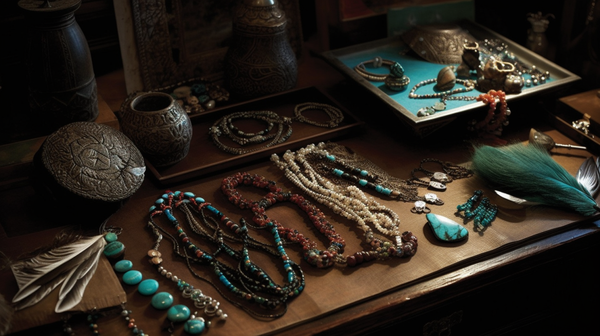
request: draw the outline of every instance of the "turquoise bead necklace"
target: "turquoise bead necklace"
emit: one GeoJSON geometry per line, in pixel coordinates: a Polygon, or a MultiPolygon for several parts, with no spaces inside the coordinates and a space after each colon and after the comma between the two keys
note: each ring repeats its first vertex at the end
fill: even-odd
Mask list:
{"type": "Polygon", "coordinates": [[[344,147],[333,143],[328,143],[323,145],[323,150],[313,151],[312,155],[307,155],[306,159],[312,163],[318,172],[339,178],[351,182],[359,187],[373,190],[378,193],[394,199],[406,202],[421,200],[426,200],[418,194],[417,187],[404,180],[393,178],[384,173],[371,162],[359,156],[355,153],[350,154],[344,147]]]}
{"type": "MultiPolygon", "coordinates": [[[[275,288],[278,296],[281,286],[277,285],[265,272],[253,265],[250,259],[248,251],[248,232],[245,221],[241,226],[235,223],[218,210],[201,198],[192,196],[193,200],[189,202],[182,202],[177,205],[184,212],[193,231],[202,237],[209,240],[218,245],[218,250],[212,254],[219,253],[221,249],[230,256],[242,261],[239,265],[245,266],[240,273],[250,284],[261,285],[255,289],[257,290],[272,292],[275,288]],[[200,214],[203,221],[210,228],[210,221],[206,215],[204,209],[209,210],[209,214],[219,219],[224,226],[228,226],[234,232],[242,235],[243,248],[241,250],[241,255],[234,249],[224,242],[223,230],[218,227],[218,221],[211,221],[217,225],[213,226],[214,231],[214,236],[209,234],[200,224],[193,215],[190,209],[191,208],[200,214]],[[262,284],[256,281],[257,274],[259,274],[258,279],[266,281],[262,284]]],[[[292,283],[295,276],[295,269],[289,266],[294,262],[288,258],[284,248],[278,243],[282,242],[277,231],[275,239],[277,252],[261,244],[262,250],[283,259],[285,268],[287,272],[288,282],[292,283]]],[[[255,240],[253,240],[253,246],[257,246],[255,240]]],[[[304,277],[300,269],[300,278],[304,277]]],[[[271,227],[271,234],[273,230],[271,227]]]]}
{"type": "MultiPolygon", "coordinates": [[[[191,300],[196,308],[203,309],[204,313],[209,317],[217,316],[221,321],[225,321],[229,316],[220,309],[220,302],[217,300],[203,293],[199,288],[195,288],[190,282],[183,279],[169,271],[165,268],[162,254],[159,250],[160,244],[163,239],[163,236],[160,231],[149,223],[149,226],[156,238],[152,247],[147,253],[150,263],[156,266],[159,273],[176,284],[183,297],[191,300]]],[[[208,321],[206,326],[210,326],[210,321],[208,321]]]]}
{"type": "MultiPolygon", "coordinates": [[[[184,322],[184,329],[191,334],[198,334],[205,330],[205,328],[210,326],[211,322],[205,320],[201,317],[197,317],[197,312],[192,314],[188,307],[180,304],[176,305],[172,305],[174,301],[172,295],[166,292],[158,292],[159,284],[155,279],[143,279],[142,273],[133,269],[133,264],[130,260],[122,259],[114,263],[113,267],[116,272],[123,273],[122,278],[123,282],[128,285],[138,285],[137,289],[140,294],[146,296],[152,296],[151,305],[158,310],[163,310],[168,309],[167,314],[167,320],[170,321],[170,326],[167,330],[172,334],[175,329],[174,323],[184,322]]],[[[172,274],[165,272],[160,273],[171,280],[177,283],[179,289],[184,297],[193,299],[195,307],[202,308],[207,316],[220,316],[221,320],[225,320],[228,316],[218,309],[219,302],[203,295],[200,290],[195,290],[192,286],[172,274]],[[194,295],[185,295],[192,292],[194,295]]],[[[127,325],[134,335],[143,336],[148,336],[143,331],[137,327],[136,322],[131,316],[132,311],[125,308],[125,301],[121,305],[122,309],[121,314],[127,322],[127,325]]],[[[120,227],[117,232],[114,227],[102,228],[109,231],[105,236],[108,241],[114,242],[118,241],[115,232],[121,233],[120,227]]],[[[88,315],[88,321],[94,333],[99,334],[96,322],[98,317],[97,313],[88,315]]],[[[152,248],[148,253],[152,263],[160,258],[159,252],[152,248]]],[[[157,238],[154,247],[157,249],[163,237],[157,238]]]]}
{"type": "MultiPolygon", "coordinates": [[[[190,262],[211,266],[222,284],[233,294],[247,302],[256,303],[260,307],[267,310],[269,314],[259,313],[250,309],[243,309],[254,316],[275,318],[282,316],[286,310],[287,300],[300,294],[304,287],[304,276],[299,266],[289,259],[283,247],[278,246],[276,251],[272,251],[282,260],[287,276],[287,286],[277,285],[264,270],[250,260],[248,249],[250,242],[247,228],[243,222],[236,224],[215,208],[193,193],[167,192],[150,208],[150,224],[169,237],[175,238],[154,222],[153,217],[164,213],[171,224],[176,230],[180,242],[186,246],[181,253],[178,243],[174,239],[174,249],[175,253],[185,258],[188,267],[192,274],[201,279],[206,280],[196,272],[190,262]],[[199,222],[191,220],[192,215],[188,207],[197,208],[202,214],[205,209],[221,220],[219,223],[226,226],[243,240],[242,249],[238,251],[230,246],[225,242],[223,232],[219,226],[214,226],[215,231],[211,233],[199,229],[199,222]],[[210,242],[217,244],[217,249],[212,253],[207,252],[193,243],[171,211],[179,207],[186,214],[190,226],[197,228],[194,232],[210,242]],[[216,258],[221,252],[239,263],[236,270],[216,258]],[[187,254],[190,249],[191,256],[187,254]]],[[[274,227],[270,231],[276,241],[280,239],[274,227]]],[[[229,297],[224,295],[227,300],[233,302],[229,297]]],[[[239,307],[246,307],[241,305],[235,304],[239,307]]],[[[269,252],[269,248],[263,250],[269,252]]],[[[257,245],[255,241],[252,246],[257,245]]]]}

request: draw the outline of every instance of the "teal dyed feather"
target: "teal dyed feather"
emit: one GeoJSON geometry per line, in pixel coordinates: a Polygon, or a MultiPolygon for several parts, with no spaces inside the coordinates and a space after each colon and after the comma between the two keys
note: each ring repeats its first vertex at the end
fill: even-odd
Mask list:
{"type": "Polygon", "coordinates": [[[477,175],[489,183],[491,187],[514,196],[530,201],[546,205],[571,209],[586,216],[592,215],[599,210],[598,205],[585,187],[581,185],[578,181],[553,159],[547,151],[539,146],[518,144],[499,147],[484,146],[476,148],[472,161],[472,168],[477,175]]]}

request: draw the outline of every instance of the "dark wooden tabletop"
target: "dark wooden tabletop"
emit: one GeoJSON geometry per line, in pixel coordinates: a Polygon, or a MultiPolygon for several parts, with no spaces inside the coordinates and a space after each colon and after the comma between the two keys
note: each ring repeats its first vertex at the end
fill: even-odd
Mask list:
{"type": "MultiPolygon", "coordinates": [[[[225,323],[216,323],[208,333],[215,335],[256,334],[310,335],[315,334],[366,334],[370,332],[393,331],[432,334],[436,331],[460,330],[460,321],[476,334],[484,334],[490,331],[481,326],[493,319],[497,323],[514,315],[507,312],[501,316],[498,308],[481,296],[484,290],[498,286],[498,291],[506,293],[498,297],[489,296],[489,301],[511,295],[502,284],[513,284],[512,279],[519,279],[524,288],[512,287],[516,296],[535,292],[527,289],[531,281],[541,281],[529,273],[547,274],[543,265],[562,267],[554,270],[555,278],[545,280],[543,287],[557,283],[547,294],[553,296],[560,295],[565,286],[579,286],[567,280],[585,278],[589,271],[581,260],[581,254],[588,255],[600,239],[596,217],[588,218],[559,209],[519,208],[506,204],[489,231],[479,235],[469,226],[470,236],[466,244],[454,245],[440,244],[433,239],[422,217],[410,213],[411,203],[381,201],[401,215],[403,227],[414,232],[421,239],[418,253],[410,259],[373,264],[363,268],[318,270],[302,263],[306,278],[306,291],[292,301],[285,316],[273,321],[260,321],[250,317],[222,299],[222,304],[231,318],[225,323]],[[463,308],[457,308],[460,301],[471,306],[481,304],[481,312],[473,314],[463,308]],[[565,260],[576,269],[564,266],[565,260]]],[[[469,161],[471,147],[464,139],[464,120],[458,120],[424,140],[413,134],[380,103],[365,95],[337,71],[317,57],[307,54],[301,59],[298,88],[315,86],[331,95],[367,125],[363,131],[336,140],[358,152],[395,176],[408,178],[410,170],[427,156],[462,164],[469,161]]],[[[145,253],[152,245],[152,237],[146,228],[147,208],[164,192],[165,186],[159,185],[149,175],[141,188],[110,220],[110,224],[125,228],[120,238],[127,246],[126,258],[133,260],[145,277],[159,277],[146,261],[145,253]]],[[[238,171],[254,172],[275,180],[285,189],[297,190],[268,160],[261,160],[167,187],[172,190],[192,191],[208,199],[233,218],[249,215],[225,201],[219,189],[221,179],[238,171]]],[[[526,141],[529,128],[535,127],[551,135],[557,142],[574,143],[545,122],[545,112],[539,109],[537,100],[511,104],[514,116],[504,136],[509,141],[526,141]]],[[[133,287],[124,285],[129,305],[138,317],[137,322],[151,335],[161,334],[166,315],[149,307],[147,298],[140,296],[133,287]]],[[[43,244],[63,227],[54,218],[46,231],[27,233],[1,239],[2,250],[12,258],[31,247],[43,244]]],[[[112,109],[117,110],[126,96],[122,72],[118,71],[97,79],[100,95],[112,109]]],[[[468,179],[454,182],[443,195],[447,204],[438,210],[450,217],[456,205],[465,201],[476,188],[485,188],[480,181],[468,179]]],[[[591,153],[556,149],[552,156],[572,174],[591,153]]],[[[272,213],[291,225],[306,225],[293,208],[277,207],[272,213]]],[[[123,334],[123,321],[117,316],[107,316],[102,322],[103,334],[123,334]]],[[[357,233],[324,206],[319,206],[347,236],[357,233]]],[[[59,324],[34,329],[49,334],[60,334],[59,324]]],[[[515,297],[512,312],[519,312],[527,298],[515,297]]],[[[187,278],[191,277],[182,262],[172,268],[187,278]]],[[[349,250],[356,250],[361,242],[358,237],[348,241],[349,250]]],[[[174,293],[178,291],[162,277],[159,284],[174,293]]],[[[300,263],[300,254],[293,248],[289,254],[300,263]]],[[[35,197],[26,190],[19,196],[28,199],[35,197]]],[[[3,222],[1,226],[19,226],[19,222],[3,222]]],[[[219,294],[207,286],[206,291],[219,299],[219,294]]],[[[73,324],[83,333],[86,325],[73,324]]],[[[181,326],[177,326],[176,334],[184,334],[181,326]]],[[[177,302],[186,303],[183,298],[177,297],[177,302]]],[[[10,279],[4,270],[4,279],[10,279]]]]}

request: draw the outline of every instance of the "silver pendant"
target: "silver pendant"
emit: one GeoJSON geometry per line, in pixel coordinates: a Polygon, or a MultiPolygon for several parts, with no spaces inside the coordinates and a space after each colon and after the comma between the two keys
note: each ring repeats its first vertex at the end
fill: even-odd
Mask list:
{"type": "Polygon", "coordinates": [[[447,189],[446,185],[440,182],[434,181],[430,181],[429,183],[429,187],[439,190],[445,190],[447,189]]]}
{"type": "Polygon", "coordinates": [[[437,205],[443,205],[444,203],[436,194],[432,193],[428,193],[424,195],[424,197],[426,202],[437,205]]]}
{"type": "Polygon", "coordinates": [[[432,178],[433,179],[440,182],[446,183],[451,182],[451,181],[447,174],[446,174],[442,172],[434,172],[432,178]]]}

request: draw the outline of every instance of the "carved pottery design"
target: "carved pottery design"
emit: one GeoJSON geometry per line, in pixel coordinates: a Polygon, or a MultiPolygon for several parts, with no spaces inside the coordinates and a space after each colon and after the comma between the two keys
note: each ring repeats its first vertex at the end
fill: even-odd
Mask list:
{"type": "Polygon", "coordinates": [[[470,34],[457,25],[451,24],[440,24],[438,25],[429,25],[417,26],[402,35],[403,41],[419,56],[431,63],[444,64],[458,64],[462,62],[463,46],[465,40],[472,41],[476,40],[470,34]]]}
{"type": "Polygon", "coordinates": [[[45,114],[45,118],[62,125],[75,121],[93,121],[98,117],[97,90],[95,78],[94,77],[88,84],[83,87],[63,92],[36,92],[30,89],[29,98],[29,104],[32,110],[45,114]]]}
{"type": "Polygon", "coordinates": [[[108,126],[91,122],[74,122],[60,128],[46,139],[41,149],[41,158],[44,166],[58,184],[75,194],[88,199],[113,202],[125,199],[132,195],[141,185],[144,179],[145,167],[142,155],[129,138],[122,133],[108,126]]]}
{"type": "Polygon", "coordinates": [[[189,117],[181,106],[169,94],[158,92],[147,92],[135,94],[124,102],[121,110],[120,121],[121,129],[136,145],[146,158],[156,167],[161,167],[175,164],[187,156],[192,138],[192,125],[189,117]]]}
{"type": "Polygon", "coordinates": [[[233,36],[232,44],[226,55],[225,62],[225,74],[226,86],[231,93],[247,98],[257,97],[289,90],[296,86],[297,78],[297,64],[296,57],[288,41],[286,34],[286,17],[284,12],[278,8],[276,1],[264,1],[260,2],[244,1],[237,8],[234,15],[233,36]]]}
{"type": "Polygon", "coordinates": [[[94,121],[98,115],[97,89],[90,52],[87,41],[75,19],[74,13],[80,6],[80,0],[54,0],[49,7],[43,6],[41,1],[21,0],[18,5],[26,11],[29,27],[26,52],[27,60],[27,78],[29,93],[29,101],[31,110],[41,122],[51,125],[56,128],[75,121],[94,121]]]}

